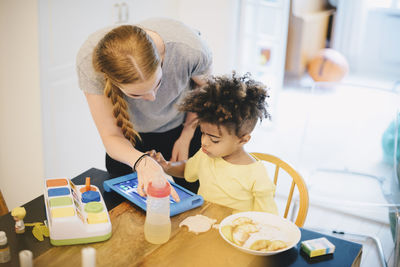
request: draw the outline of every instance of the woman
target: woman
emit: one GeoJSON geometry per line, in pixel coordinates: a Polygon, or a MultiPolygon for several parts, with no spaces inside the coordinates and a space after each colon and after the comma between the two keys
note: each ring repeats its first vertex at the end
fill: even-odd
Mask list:
{"type": "MultiPolygon", "coordinates": [[[[210,72],[212,61],[211,52],[197,32],[180,22],[169,19],[150,19],[135,25],[123,25],[118,27],[103,29],[91,35],[81,48],[77,56],[77,69],[80,87],[84,92],[93,118],[106,150],[106,167],[112,177],[128,174],[135,168],[139,179],[138,191],[141,195],[145,194],[143,190],[151,178],[163,174],[162,168],[149,157],[145,156],[144,152],[154,149],[163,153],[173,161],[184,160],[195,153],[200,147],[200,132],[195,129],[196,119],[194,114],[178,112],[177,106],[191,86],[204,84],[206,75],[210,72]]],[[[198,185],[191,188],[182,184],[197,193],[198,185]]],[[[172,196],[177,199],[177,195],[173,191],[172,196]]]]}

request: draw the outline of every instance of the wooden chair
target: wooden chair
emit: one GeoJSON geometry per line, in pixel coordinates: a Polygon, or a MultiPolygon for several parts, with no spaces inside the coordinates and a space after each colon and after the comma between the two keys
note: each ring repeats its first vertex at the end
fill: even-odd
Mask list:
{"type": "Polygon", "coordinates": [[[7,214],[9,211],[5,201],[1,192],[0,190],[0,216],[7,214]]]}
{"type": "Polygon", "coordinates": [[[265,161],[271,163],[275,165],[275,171],[273,180],[275,185],[277,185],[279,173],[280,169],[283,169],[292,179],[292,180],[287,200],[284,214],[284,218],[287,218],[289,212],[293,197],[295,186],[297,186],[299,194],[299,207],[297,217],[294,222],[298,227],[303,227],[308,211],[309,203],[309,199],[308,190],[306,186],[305,182],[301,176],[294,168],[284,161],[279,158],[269,154],[261,153],[255,153],[249,153],[256,159],[265,161]]]}

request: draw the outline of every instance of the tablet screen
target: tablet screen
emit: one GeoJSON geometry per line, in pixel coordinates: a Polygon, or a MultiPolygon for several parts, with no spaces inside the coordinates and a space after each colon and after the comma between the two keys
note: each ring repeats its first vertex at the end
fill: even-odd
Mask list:
{"type": "MultiPolygon", "coordinates": [[[[125,194],[136,199],[138,199],[144,202],[146,202],[146,197],[141,197],[137,191],[137,179],[131,179],[126,181],[114,184],[115,187],[125,194]]],[[[181,200],[183,199],[191,196],[190,194],[184,191],[179,188],[174,186],[174,188],[178,194],[181,200]]],[[[175,203],[175,202],[171,196],[170,197],[170,203],[175,203]]]]}

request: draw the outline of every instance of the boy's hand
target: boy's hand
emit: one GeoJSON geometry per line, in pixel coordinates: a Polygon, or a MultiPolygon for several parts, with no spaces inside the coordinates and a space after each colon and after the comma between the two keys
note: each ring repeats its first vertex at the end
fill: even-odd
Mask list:
{"type": "Polygon", "coordinates": [[[164,170],[165,171],[169,169],[171,165],[169,161],[166,161],[162,154],[159,152],[154,151],[156,150],[152,150],[147,152],[145,152],[149,154],[149,156],[153,158],[164,170]]]}

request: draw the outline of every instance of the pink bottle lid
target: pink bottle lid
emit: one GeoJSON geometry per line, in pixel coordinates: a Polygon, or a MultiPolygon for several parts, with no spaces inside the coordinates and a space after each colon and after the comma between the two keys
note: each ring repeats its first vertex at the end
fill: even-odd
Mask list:
{"type": "Polygon", "coordinates": [[[148,185],[147,192],[149,196],[159,198],[163,198],[169,196],[171,191],[170,184],[166,182],[165,183],[164,185],[160,187],[154,186],[153,185],[151,181],[148,185]]]}

